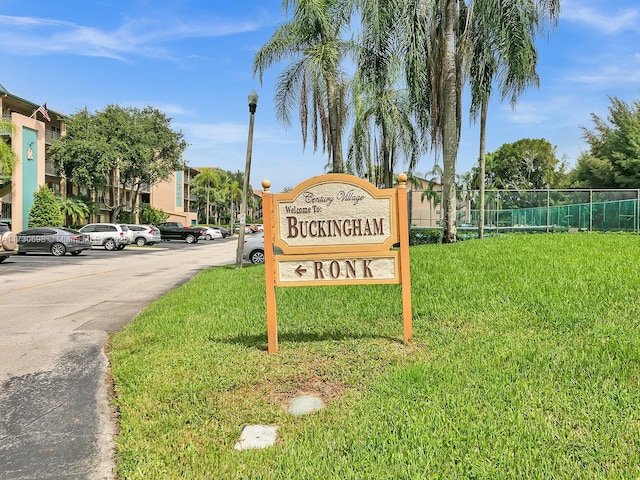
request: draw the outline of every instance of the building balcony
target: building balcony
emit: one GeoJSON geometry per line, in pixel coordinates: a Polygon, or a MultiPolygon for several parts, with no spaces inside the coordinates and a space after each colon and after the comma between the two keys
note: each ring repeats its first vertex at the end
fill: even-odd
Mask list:
{"type": "Polygon", "coordinates": [[[59,176],[52,162],[48,161],[45,161],[45,175],[50,176],[58,177],[59,176]]]}
{"type": "Polygon", "coordinates": [[[61,135],[60,132],[51,130],[46,128],[45,133],[45,142],[48,146],[52,144],[54,140],[59,139],[61,135]]]}

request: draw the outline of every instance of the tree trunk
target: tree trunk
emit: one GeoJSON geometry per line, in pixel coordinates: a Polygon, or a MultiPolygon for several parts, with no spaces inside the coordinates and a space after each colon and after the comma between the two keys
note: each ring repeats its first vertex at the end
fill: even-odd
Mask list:
{"type": "Polygon", "coordinates": [[[110,215],[111,223],[118,223],[117,220],[117,218],[121,210],[121,206],[117,206],[111,211],[110,215]]]}
{"type": "Polygon", "coordinates": [[[332,152],[333,168],[332,173],[343,173],[344,170],[342,154],[342,144],[340,132],[340,122],[338,108],[338,103],[336,100],[336,96],[335,77],[327,80],[328,111],[329,121],[330,136],[332,152]]]}
{"type": "Polygon", "coordinates": [[[208,181],[207,183],[207,193],[206,212],[206,224],[209,225],[210,202],[210,186],[208,181]]]}
{"type": "Polygon", "coordinates": [[[386,188],[392,188],[393,184],[393,174],[391,166],[391,157],[390,152],[388,147],[387,134],[387,130],[385,124],[382,127],[382,154],[383,170],[382,175],[383,179],[383,183],[386,188]]]}
{"type": "Polygon", "coordinates": [[[139,181],[135,185],[135,187],[132,192],[131,204],[132,221],[139,224],[139,213],[137,209],[137,203],[140,189],[141,185],[139,181]]]}
{"type": "Polygon", "coordinates": [[[456,66],[456,43],[455,24],[457,12],[457,0],[447,0],[445,24],[446,31],[443,60],[443,75],[444,79],[443,104],[443,202],[444,214],[443,243],[453,243],[457,241],[456,230],[456,195],[455,174],[458,146],[457,112],[458,104],[456,66]]]}
{"type": "Polygon", "coordinates": [[[486,155],[486,121],[488,106],[488,96],[483,99],[483,102],[481,107],[480,128],[480,140],[479,163],[479,213],[478,236],[481,240],[484,235],[485,213],[485,177],[486,155]]]}

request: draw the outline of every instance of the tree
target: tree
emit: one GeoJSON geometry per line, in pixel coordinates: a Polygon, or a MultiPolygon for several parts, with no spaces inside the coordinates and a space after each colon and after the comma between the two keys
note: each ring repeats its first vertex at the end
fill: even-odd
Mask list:
{"type": "Polygon", "coordinates": [[[400,157],[404,157],[410,172],[414,169],[420,156],[426,149],[423,132],[414,123],[408,93],[402,80],[402,61],[394,36],[388,33],[396,30],[399,13],[397,0],[354,0],[353,5],[358,9],[362,23],[356,43],[358,53],[356,74],[353,83],[354,124],[349,142],[348,163],[351,168],[374,183],[389,188],[393,186],[394,172],[400,157]]]}
{"type": "Polygon", "coordinates": [[[412,122],[411,109],[406,91],[395,88],[391,83],[379,90],[357,74],[354,89],[354,126],[349,140],[348,155],[348,163],[359,175],[367,177],[372,183],[389,188],[393,187],[394,173],[399,157],[403,156],[408,162],[408,169],[413,170],[418,162],[419,156],[425,150],[424,141],[412,122]]]}
{"type": "Polygon", "coordinates": [[[32,228],[48,226],[59,227],[63,225],[64,220],[64,216],[61,210],[54,194],[46,185],[42,185],[33,195],[34,201],[29,213],[28,220],[28,227],[32,228]]]}
{"type": "Polygon", "coordinates": [[[432,202],[434,208],[441,204],[442,198],[441,190],[443,169],[436,163],[432,169],[426,173],[425,178],[428,177],[426,186],[421,196],[421,202],[428,200],[432,202]]]}
{"type": "Polygon", "coordinates": [[[235,203],[241,199],[242,193],[242,188],[239,186],[243,183],[236,179],[232,179],[227,185],[226,192],[228,193],[228,197],[230,201],[230,225],[233,232],[233,228],[235,217],[235,203]]]}
{"type": "MultiPolygon", "coordinates": [[[[0,184],[3,184],[2,180],[6,177],[11,176],[17,160],[17,156],[9,144],[0,138],[0,184]]],[[[0,132],[7,132],[11,133],[14,132],[15,128],[12,122],[0,120],[0,132]]]]}
{"type": "Polygon", "coordinates": [[[527,3],[517,0],[502,1],[501,11],[505,14],[496,16],[491,8],[479,8],[473,19],[470,30],[472,56],[468,63],[471,95],[470,115],[473,121],[480,115],[479,177],[480,181],[479,215],[479,238],[483,238],[484,220],[484,205],[486,145],[486,124],[489,99],[492,92],[493,83],[497,80],[502,100],[510,96],[511,106],[515,106],[518,96],[529,86],[539,86],[539,78],[536,72],[537,54],[535,47],[536,30],[541,30],[547,17],[555,27],[559,14],[559,0],[527,3]]]}
{"type": "MultiPolygon", "coordinates": [[[[470,84],[484,85],[485,98],[489,98],[486,89],[494,75],[489,71],[480,70],[474,73],[468,66],[474,59],[473,52],[478,43],[490,45],[490,50],[499,57],[501,52],[494,50],[498,43],[509,37],[499,28],[512,28],[515,23],[508,21],[511,16],[525,26],[531,25],[531,15],[539,20],[545,10],[556,16],[559,8],[559,0],[496,2],[492,0],[478,0],[468,3],[461,0],[408,0],[403,2],[398,0],[394,8],[401,8],[401,19],[397,21],[399,38],[405,60],[405,75],[412,105],[415,109],[417,121],[423,131],[429,130],[432,146],[441,150],[443,161],[443,178],[444,242],[456,242],[455,214],[456,206],[456,176],[455,171],[460,133],[463,86],[467,75],[483,75],[484,82],[470,79],[470,84]]],[[[506,68],[506,72],[526,72],[527,69],[506,68]]],[[[518,57],[517,52],[513,56],[521,61],[533,58],[529,55],[518,57]]],[[[494,68],[500,68],[501,63],[494,63],[494,68]]],[[[506,81],[505,85],[514,85],[506,81]]]]}
{"type": "Polygon", "coordinates": [[[148,204],[142,204],[140,208],[140,222],[145,225],[156,225],[159,223],[165,222],[169,216],[166,212],[152,207],[148,204]]]}
{"type": "Polygon", "coordinates": [[[63,215],[64,220],[70,217],[71,223],[75,225],[85,223],[87,217],[90,213],[90,208],[81,198],[75,197],[56,197],[59,207],[63,215]]]}
{"type": "Polygon", "coordinates": [[[318,141],[322,141],[322,150],[328,152],[334,174],[343,172],[342,132],[346,118],[344,73],[341,69],[341,63],[349,45],[341,40],[342,33],[349,27],[349,12],[343,0],[282,0],[283,9],[292,15],[291,20],[279,26],[265,45],[260,48],[254,59],[253,73],[258,75],[261,83],[265,70],[278,62],[289,59],[292,63],[280,74],[276,87],[276,112],[278,119],[286,125],[290,124],[291,111],[298,103],[303,143],[303,149],[306,145],[308,127],[311,120],[314,150],[318,149],[318,141]],[[321,131],[319,139],[318,125],[321,131]]]}
{"type": "Polygon", "coordinates": [[[583,153],[579,158],[574,168],[569,174],[571,187],[578,188],[617,188],[618,186],[615,179],[613,166],[610,161],[597,158],[588,153],[583,153]]]}
{"type": "Polygon", "coordinates": [[[68,118],[66,134],[54,142],[50,149],[51,158],[58,171],[74,184],[83,185],[98,194],[104,194],[107,188],[114,188],[113,204],[107,206],[111,211],[112,221],[116,221],[119,213],[126,205],[133,214],[139,190],[142,186],[151,186],[168,178],[174,172],[182,167],[182,153],[186,147],[183,134],[172,130],[170,126],[170,119],[152,107],[138,108],[110,105],[92,115],[86,108],[68,118]],[[132,192],[128,204],[126,197],[127,190],[132,192]]]}
{"type": "MultiPolygon", "coordinates": [[[[197,198],[199,203],[203,208],[205,224],[209,224],[212,211],[212,206],[220,206],[225,204],[224,187],[228,181],[228,177],[226,172],[222,170],[213,168],[202,168],[193,180],[194,184],[192,192],[197,198]]],[[[218,223],[219,217],[216,217],[216,223],[218,223]]]]}
{"type": "Polygon", "coordinates": [[[609,115],[606,120],[593,113],[591,115],[594,125],[593,131],[583,127],[584,137],[590,147],[589,152],[581,157],[572,174],[576,186],[581,186],[597,188],[640,188],[640,101],[636,100],[630,104],[615,97],[610,97],[609,115]]]}
{"type": "Polygon", "coordinates": [[[114,167],[114,163],[106,137],[101,134],[94,115],[85,108],[70,116],[66,120],[66,134],[53,142],[49,150],[51,159],[59,173],[76,185],[82,185],[95,192],[104,190],[107,186],[112,171],[114,167]]]}
{"type": "MultiPolygon", "coordinates": [[[[487,155],[485,183],[487,183],[495,188],[508,189],[540,189],[553,187],[556,176],[556,168],[561,165],[556,156],[556,147],[552,145],[545,139],[521,139],[513,143],[504,144],[495,152],[487,155]]],[[[474,184],[479,184],[481,181],[479,173],[474,180],[474,184]]]]}

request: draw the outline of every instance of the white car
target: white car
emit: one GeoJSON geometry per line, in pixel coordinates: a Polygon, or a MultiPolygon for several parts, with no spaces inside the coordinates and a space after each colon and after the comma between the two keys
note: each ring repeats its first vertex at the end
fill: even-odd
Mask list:
{"type": "Polygon", "coordinates": [[[129,244],[133,244],[135,240],[134,232],[130,229],[128,225],[122,224],[120,224],[121,229],[124,231],[129,241],[129,244]]]}
{"type": "Polygon", "coordinates": [[[204,230],[204,234],[199,237],[199,239],[204,240],[211,240],[220,238],[224,238],[222,233],[219,229],[212,227],[199,226],[198,228],[202,228],[204,230]]]}
{"type": "Polygon", "coordinates": [[[127,226],[132,234],[132,242],[139,246],[149,245],[150,246],[155,244],[161,242],[161,237],[160,230],[156,227],[152,225],[148,225],[128,224],[127,226]]]}
{"type": "Polygon", "coordinates": [[[89,235],[92,246],[103,246],[107,250],[122,250],[126,245],[130,244],[130,240],[127,234],[120,225],[109,223],[96,223],[86,225],[79,230],[81,234],[89,235]]]}

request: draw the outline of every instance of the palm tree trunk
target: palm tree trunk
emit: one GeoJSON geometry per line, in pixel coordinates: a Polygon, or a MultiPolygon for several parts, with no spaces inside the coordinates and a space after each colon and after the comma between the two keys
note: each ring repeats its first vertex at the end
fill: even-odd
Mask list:
{"type": "Polygon", "coordinates": [[[456,243],[456,198],[455,169],[457,157],[458,145],[457,111],[458,107],[457,99],[456,54],[456,43],[455,24],[457,12],[457,0],[447,0],[445,24],[446,29],[443,62],[444,89],[443,94],[443,196],[444,218],[443,243],[456,243]]]}
{"type": "Polygon", "coordinates": [[[485,178],[486,156],[486,122],[488,106],[488,95],[483,100],[481,108],[480,127],[480,140],[479,163],[479,215],[478,236],[481,240],[484,234],[485,214],[485,178]]]}
{"type": "Polygon", "coordinates": [[[332,158],[333,168],[332,173],[343,173],[344,169],[343,167],[342,144],[339,125],[340,125],[339,118],[338,107],[336,99],[336,93],[335,78],[329,78],[327,82],[328,110],[330,134],[331,138],[332,158]]]}

